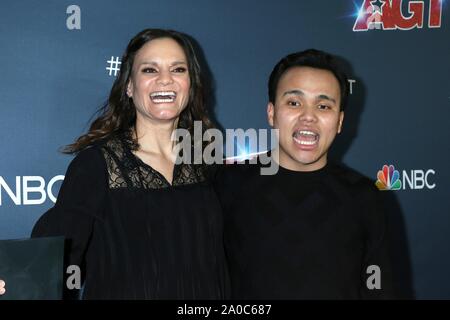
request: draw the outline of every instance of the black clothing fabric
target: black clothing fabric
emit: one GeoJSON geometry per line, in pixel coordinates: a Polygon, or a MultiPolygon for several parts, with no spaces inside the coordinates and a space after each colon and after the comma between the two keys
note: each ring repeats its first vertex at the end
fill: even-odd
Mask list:
{"type": "Polygon", "coordinates": [[[224,209],[225,243],[232,288],[232,298],[237,299],[363,299],[394,298],[389,252],[386,240],[386,217],[377,198],[378,192],[371,181],[352,171],[330,164],[315,172],[296,172],[280,167],[276,175],[260,175],[261,164],[247,164],[226,165],[217,172],[216,187],[224,209]],[[381,289],[368,289],[366,282],[374,272],[366,268],[371,265],[379,266],[381,273],[381,289]]]}
{"type": "Polygon", "coordinates": [[[207,170],[204,166],[183,164],[175,165],[172,186],[164,177],[133,154],[129,142],[124,135],[117,135],[80,152],[73,160],[68,169],[55,206],[42,216],[33,229],[32,236],[65,236],[69,243],[67,264],[81,266],[85,279],[83,299],[225,299],[228,294],[228,280],[223,244],[223,234],[222,215],[219,201],[206,175],[207,170]]]}

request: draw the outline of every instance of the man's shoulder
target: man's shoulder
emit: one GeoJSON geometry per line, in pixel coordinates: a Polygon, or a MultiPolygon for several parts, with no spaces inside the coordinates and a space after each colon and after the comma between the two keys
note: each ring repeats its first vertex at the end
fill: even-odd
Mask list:
{"type": "Polygon", "coordinates": [[[224,171],[229,175],[239,176],[243,176],[247,177],[255,175],[260,175],[261,169],[266,166],[266,162],[259,154],[254,156],[248,157],[244,159],[243,158],[229,159],[225,159],[223,165],[221,166],[224,171]]]}
{"type": "Polygon", "coordinates": [[[329,170],[332,176],[340,182],[344,186],[350,189],[355,193],[367,192],[371,193],[377,191],[375,184],[375,181],[354,169],[347,166],[343,164],[330,164],[329,170]]]}
{"type": "Polygon", "coordinates": [[[227,158],[229,159],[224,159],[223,163],[215,166],[217,170],[216,171],[215,178],[214,180],[219,190],[225,193],[228,192],[235,192],[244,188],[255,179],[259,179],[258,178],[260,174],[261,164],[254,159],[253,158],[251,162],[250,159],[231,159],[227,158]]]}

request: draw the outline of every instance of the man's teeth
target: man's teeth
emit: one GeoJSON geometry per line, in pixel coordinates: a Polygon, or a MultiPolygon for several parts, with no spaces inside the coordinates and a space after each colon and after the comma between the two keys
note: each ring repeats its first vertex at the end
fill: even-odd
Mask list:
{"type": "Polygon", "coordinates": [[[295,142],[299,143],[297,144],[306,145],[312,145],[316,144],[317,141],[316,140],[312,141],[308,141],[300,140],[296,138],[294,138],[295,142]]]}
{"type": "Polygon", "coordinates": [[[150,98],[151,98],[153,102],[157,103],[168,102],[172,102],[174,101],[176,97],[176,93],[172,91],[162,91],[160,92],[154,92],[150,94],[150,98]]]}
{"type": "Polygon", "coordinates": [[[303,145],[313,145],[317,143],[319,135],[311,131],[303,130],[299,130],[294,133],[293,138],[296,143],[303,145]]]}
{"type": "Polygon", "coordinates": [[[311,131],[307,131],[301,130],[303,131],[298,131],[296,134],[304,135],[317,136],[317,134],[311,131]]]}

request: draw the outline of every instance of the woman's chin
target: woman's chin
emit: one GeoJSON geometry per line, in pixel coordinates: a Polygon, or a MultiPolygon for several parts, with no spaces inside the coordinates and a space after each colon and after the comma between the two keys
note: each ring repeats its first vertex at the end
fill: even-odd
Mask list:
{"type": "Polygon", "coordinates": [[[167,120],[165,121],[174,120],[178,119],[179,115],[179,113],[177,112],[163,112],[157,115],[157,119],[162,120],[167,120]]]}
{"type": "Polygon", "coordinates": [[[161,109],[159,110],[152,110],[152,112],[149,112],[148,115],[155,120],[167,121],[171,120],[175,120],[179,117],[180,113],[178,110],[172,109],[161,109]]]}

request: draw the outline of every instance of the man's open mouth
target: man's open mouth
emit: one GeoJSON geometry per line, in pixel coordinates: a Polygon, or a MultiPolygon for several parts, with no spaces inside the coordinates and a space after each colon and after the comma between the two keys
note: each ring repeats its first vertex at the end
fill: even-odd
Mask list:
{"type": "Polygon", "coordinates": [[[301,145],[310,146],[315,145],[319,140],[319,134],[312,131],[306,130],[296,130],[293,134],[293,138],[295,142],[301,145]]]}

